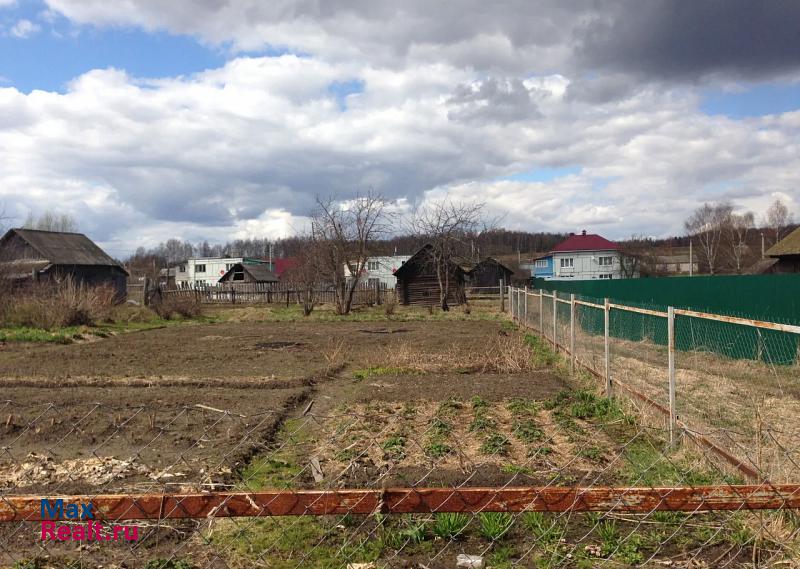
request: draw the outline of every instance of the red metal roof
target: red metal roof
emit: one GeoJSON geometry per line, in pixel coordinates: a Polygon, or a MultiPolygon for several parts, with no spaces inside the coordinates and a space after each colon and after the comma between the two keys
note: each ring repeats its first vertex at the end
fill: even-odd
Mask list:
{"type": "Polygon", "coordinates": [[[287,258],[274,258],[274,273],[279,276],[283,274],[286,270],[294,268],[299,265],[299,260],[296,258],[291,257],[287,258]]]}
{"type": "Polygon", "coordinates": [[[585,231],[580,234],[574,234],[553,248],[552,252],[593,251],[616,250],[620,249],[619,245],[596,234],[587,234],[585,231]]]}

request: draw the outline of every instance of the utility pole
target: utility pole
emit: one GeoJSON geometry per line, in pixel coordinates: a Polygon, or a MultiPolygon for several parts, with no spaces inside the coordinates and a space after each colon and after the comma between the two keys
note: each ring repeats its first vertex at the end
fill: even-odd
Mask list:
{"type": "Polygon", "coordinates": [[[693,276],[693,244],[691,239],[690,238],[689,253],[689,277],[693,276]]]}
{"type": "Polygon", "coordinates": [[[761,237],[761,259],[763,260],[765,257],[765,242],[764,233],[762,232],[760,233],[761,237]]]}

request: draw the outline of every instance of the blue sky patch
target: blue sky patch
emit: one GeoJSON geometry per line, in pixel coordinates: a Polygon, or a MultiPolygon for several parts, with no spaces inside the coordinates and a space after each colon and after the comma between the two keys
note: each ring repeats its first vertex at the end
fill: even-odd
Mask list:
{"type": "Polygon", "coordinates": [[[707,91],[701,104],[701,111],[709,115],[723,115],[735,119],[783,113],[800,109],[800,83],[768,83],[754,86],[744,91],[738,92],[727,92],[719,90],[707,91]]]}
{"type": "Polygon", "coordinates": [[[341,111],[347,110],[347,102],[346,100],[349,95],[363,93],[365,89],[365,81],[358,79],[354,79],[346,81],[336,81],[330,84],[328,88],[328,92],[334,95],[341,111]]]}
{"type": "Polygon", "coordinates": [[[0,87],[12,86],[25,93],[36,89],[63,92],[68,82],[78,76],[93,69],[115,68],[124,70],[134,77],[160,78],[191,74],[223,65],[229,56],[224,48],[207,47],[187,36],[178,36],[162,32],[149,32],[127,27],[99,28],[88,26],[75,26],[62,17],[51,14],[49,19],[42,16],[47,7],[39,1],[20,2],[14,7],[0,9],[0,75],[3,79],[0,87]],[[28,20],[36,27],[25,37],[15,36],[12,30],[21,20],[28,20]]]}

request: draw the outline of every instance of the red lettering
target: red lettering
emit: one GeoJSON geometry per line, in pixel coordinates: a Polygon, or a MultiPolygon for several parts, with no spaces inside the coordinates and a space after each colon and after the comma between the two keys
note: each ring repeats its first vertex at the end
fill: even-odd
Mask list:
{"type": "Polygon", "coordinates": [[[41,521],[41,540],[51,539],[55,539],[55,530],[56,524],[52,521],[41,521]]]}
{"type": "Polygon", "coordinates": [[[58,540],[65,541],[70,539],[71,535],[71,531],[69,526],[63,525],[58,528],[56,534],[58,540]]]}
{"type": "Polygon", "coordinates": [[[122,526],[116,525],[114,526],[113,527],[113,540],[116,541],[119,539],[118,535],[121,530],[122,530],[122,526]]]}
{"type": "Polygon", "coordinates": [[[129,541],[134,541],[138,539],[138,526],[131,527],[124,527],[124,533],[125,539],[129,541]],[[131,531],[129,536],[129,530],[131,531]]]}

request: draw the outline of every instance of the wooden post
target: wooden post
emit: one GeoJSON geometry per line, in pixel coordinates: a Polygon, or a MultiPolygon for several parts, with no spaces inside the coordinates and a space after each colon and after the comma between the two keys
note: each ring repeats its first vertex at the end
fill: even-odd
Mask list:
{"type": "Polygon", "coordinates": [[[607,397],[611,398],[613,394],[612,384],[610,370],[610,307],[609,299],[605,297],[604,302],[604,349],[605,371],[606,393],[607,397]]]}
{"type": "Polygon", "coordinates": [[[505,286],[504,279],[500,278],[500,308],[501,312],[505,312],[505,286]]]}
{"type": "Polygon", "coordinates": [[[290,304],[290,291],[287,285],[286,292],[286,307],[288,308],[290,304]]]}
{"type": "Polygon", "coordinates": [[[540,334],[544,335],[543,318],[543,297],[544,289],[539,289],[539,316],[540,314],[539,323],[539,330],[540,334]]]}
{"type": "Polygon", "coordinates": [[[148,298],[149,294],[149,280],[147,276],[144,276],[143,283],[143,294],[142,305],[144,306],[148,306],[149,302],[148,298]]]}
{"type": "Polygon", "coordinates": [[[234,287],[232,285],[231,287],[231,303],[234,304],[235,304],[236,300],[236,291],[234,287]]]}
{"type": "Polygon", "coordinates": [[[675,354],[674,307],[668,306],[668,366],[669,388],[669,403],[670,419],[669,430],[670,446],[674,448],[677,444],[678,429],[677,424],[676,393],[675,354]]]}
{"type": "Polygon", "coordinates": [[[551,291],[553,295],[552,299],[553,303],[553,333],[552,337],[554,352],[558,353],[557,336],[557,306],[558,294],[556,290],[551,291]]]}
{"type": "Polygon", "coordinates": [[[575,351],[575,317],[576,313],[575,294],[571,292],[570,297],[570,370],[573,375],[575,371],[576,356],[575,351]]]}

